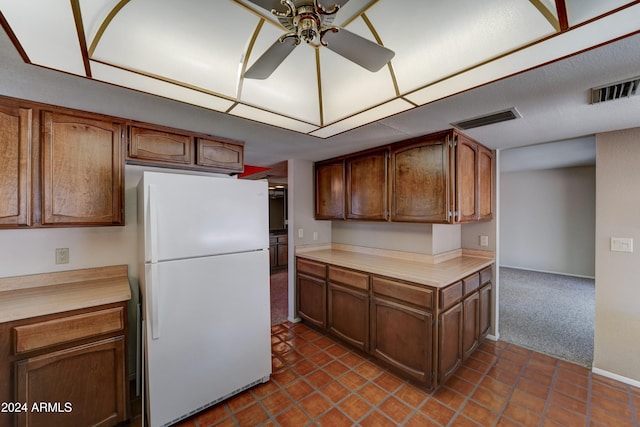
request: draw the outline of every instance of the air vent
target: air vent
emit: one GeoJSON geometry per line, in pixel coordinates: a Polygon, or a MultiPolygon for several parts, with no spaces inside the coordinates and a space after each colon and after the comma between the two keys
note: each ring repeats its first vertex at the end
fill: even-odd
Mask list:
{"type": "Polygon", "coordinates": [[[591,104],[599,103],[623,98],[627,98],[636,94],[640,83],[640,76],[628,80],[596,88],[591,89],[591,104]]]}
{"type": "Polygon", "coordinates": [[[458,129],[465,130],[482,126],[488,125],[520,118],[521,116],[515,108],[501,111],[477,117],[456,122],[451,124],[458,129]]]}

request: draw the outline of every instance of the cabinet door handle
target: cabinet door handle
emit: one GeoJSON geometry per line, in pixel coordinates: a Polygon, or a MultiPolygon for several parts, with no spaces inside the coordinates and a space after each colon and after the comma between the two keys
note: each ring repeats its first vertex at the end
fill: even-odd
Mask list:
{"type": "Polygon", "coordinates": [[[148,188],[148,198],[149,205],[148,216],[149,226],[148,241],[150,254],[150,263],[158,263],[158,240],[157,235],[158,231],[157,218],[157,194],[155,185],[150,184],[148,188]]]}
{"type": "Polygon", "coordinates": [[[156,263],[147,264],[146,286],[147,296],[150,302],[148,317],[150,322],[152,339],[155,340],[160,338],[159,318],[158,287],[158,264],[156,263]]]}

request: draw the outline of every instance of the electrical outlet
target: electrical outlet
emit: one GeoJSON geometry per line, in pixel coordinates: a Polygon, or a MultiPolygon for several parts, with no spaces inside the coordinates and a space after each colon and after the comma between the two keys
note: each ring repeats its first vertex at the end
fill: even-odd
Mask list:
{"type": "Polygon", "coordinates": [[[318,240],[318,233],[319,232],[315,231],[313,233],[313,240],[316,241],[318,240]]]}
{"type": "Polygon", "coordinates": [[[299,228],[298,231],[298,238],[303,238],[304,236],[304,230],[301,228],[299,228]]]}
{"type": "Polygon", "coordinates": [[[484,235],[481,235],[480,238],[480,246],[484,246],[485,247],[489,245],[489,237],[484,235]]]}
{"type": "Polygon", "coordinates": [[[68,264],[69,262],[69,248],[56,248],[55,253],[56,258],[55,259],[55,263],[58,264],[68,264]]]}

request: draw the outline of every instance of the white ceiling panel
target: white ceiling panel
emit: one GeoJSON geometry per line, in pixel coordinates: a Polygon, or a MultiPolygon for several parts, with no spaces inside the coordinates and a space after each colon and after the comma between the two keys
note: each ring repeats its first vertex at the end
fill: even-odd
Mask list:
{"type": "Polygon", "coordinates": [[[167,0],[138,0],[129,3],[117,14],[105,32],[94,54],[94,58],[124,67],[139,70],[231,97],[235,97],[238,77],[238,67],[247,41],[258,21],[257,17],[238,7],[229,8],[221,14],[218,2],[195,1],[179,2],[167,0]]]}
{"type": "Polygon", "coordinates": [[[199,106],[217,111],[225,111],[233,105],[233,101],[223,98],[217,97],[146,76],[126,71],[106,65],[94,62],[91,66],[94,78],[98,80],[124,87],[134,87],[143,92],[168,98],[199,106]]]}
{"type": "MultiPolygon", "coordinates": [[[[567,15],[570,27],[579,24],[627,4],[634,3],[627,0],[566,0],[567,15]]],[[[636,15],[636,20],[639,19],[636,15]]]]}
{"type": "Polygon", "coordinates": [[[80,75],[86,75],[70,2],[43,0],[20,1],[12,0],[0,0],[0,9],[6,20],[10,22],[13,30],[32,63],[80,75]]]}
{"type": "Polygon", "coordinates": [[[454,0],[445,2],[435,1],[415,1],[410,8],[398,8],[397,2],[378,2],[367,13],[385,45],[397,52],[392,61],[401,93],[406,93],[479,64],[553,33],[553,27],[530,2],[494,0],[475,2],[454,0]],[[401,13],[401,19],[387,19],[397,13],[401,13]]]}
{"type": "MultiPolygon", "coordinates": [[[[248,79],[243,79],[240,100],[251,105],[262,106],[273,112],[281,114],[319,125],[320,121],[319,93],[316,67],[315,48],[302,42],[293,51],[280,65],[269,78],[264,80],[248,79]]],[[[248,68],[282,35],[284,31],[266,23],[262,28],[248,60],[248,68]]]]}

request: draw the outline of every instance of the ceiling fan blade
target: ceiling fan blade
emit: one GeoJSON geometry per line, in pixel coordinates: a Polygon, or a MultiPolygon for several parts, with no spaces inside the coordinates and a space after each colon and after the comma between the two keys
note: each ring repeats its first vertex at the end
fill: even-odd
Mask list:
{"type": "Polygon", "coordinates": [[[250,68],[245,73],[243,77],[253,79],[267,79],[275,70],[297,46],[295,38],[290,37],[281,42],[277,39],[250,68]]]}
{"type": "Polygon", "coordinates": [[[373,42],[342,28],[337,32],[328,31],[324,36],[323,40],[328,44],[327,48],[349,60],[361,66],[370,71],[375,72],[379,70],[393,58],[395,54],[392,50],[373,42]]]}
{"type": "Polygon", "coordinates": [[[248,1],[261,7],[268,11],[270,14],[272,9],[274,9],[282,11],[286,11],[286,7],[281,4],[280,0],[248,0],[248,1]]]}

